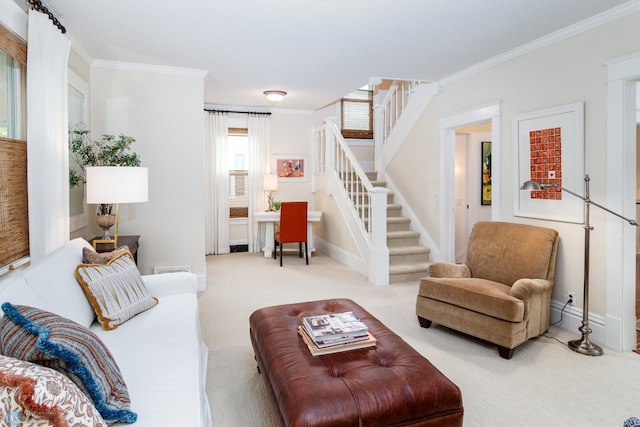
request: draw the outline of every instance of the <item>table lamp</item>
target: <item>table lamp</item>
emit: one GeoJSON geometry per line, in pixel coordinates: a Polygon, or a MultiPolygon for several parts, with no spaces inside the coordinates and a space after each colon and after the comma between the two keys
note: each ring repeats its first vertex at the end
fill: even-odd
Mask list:
{"type": "Polygon", "coordinates": [[[278,188],[278,176],[274,174],[266,174],[264,176],[263,183],[264,189],[267,193],[268,207],[267,211],[274,211],[273,200],[273,194],[278,188]]]}
{"type": "Polygon", "coordinates": [[[148,201],[148,169],[144,167],[95,166],[97,167],[86,167],[86,181],[87,203],[92,204],[116,204],[115,225],[115,232],[112,239],[108,233],[109,226],[100,224],[100,218],[98,218],[98,224],[105,229],[105,236],[101,239],[96,239],[93,241],[94,249],[98,243],[113,243],[117,248],[118,232],[118,225],[119,203],[131,203],[144,202],[148,201]]]}

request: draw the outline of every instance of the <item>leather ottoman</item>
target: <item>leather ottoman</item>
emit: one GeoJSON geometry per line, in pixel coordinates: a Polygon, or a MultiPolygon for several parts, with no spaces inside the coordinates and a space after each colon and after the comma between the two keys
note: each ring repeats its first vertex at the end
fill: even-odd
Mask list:
{"type": "Polygon", "coordinates": [[[368,312],[351,300],[335,299],[269,307],[256,310],[250,317],[250,336],[259,370],[286,426],[461,426],[463,419],[462,397],[459,388],[416,351],[368,312]],[[303,317],[332,312],[337,313],[351,311],[364,322],[377,340],[377,345],[373,347],[313,357],[296,330],[303,317]]]}

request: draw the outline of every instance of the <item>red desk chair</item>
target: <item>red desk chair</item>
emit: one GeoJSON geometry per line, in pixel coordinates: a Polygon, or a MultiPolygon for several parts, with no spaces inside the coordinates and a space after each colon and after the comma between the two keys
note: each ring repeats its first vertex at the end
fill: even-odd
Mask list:
{"type": "Polygon", "coordinates": [[[307,266],[309,263],[307,245],[307,202],[282,202],[280,212],[280,222],[279,231],[274,234],[274,253],[273,258],[276,259],[277,244],[279,243],[280,247],[280,266],[283,266],[283,244],[299,242],[299,255],[302,259],[302,243],[304,243],[304,250],[307,266]]]}

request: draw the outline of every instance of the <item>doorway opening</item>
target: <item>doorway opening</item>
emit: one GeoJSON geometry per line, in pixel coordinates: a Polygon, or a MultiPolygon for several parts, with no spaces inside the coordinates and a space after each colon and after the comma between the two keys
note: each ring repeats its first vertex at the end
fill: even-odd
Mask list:
{"type": "MultiPolygon", "coordinates": [[[[442,261],[455,262],[456,258],[456,234],[464,236],[466,242],[467,231],[456,233],[456,206],[457,202],[456,189],[456,130],[489,122],[490,129],[491,153],[491,191],[490,220],[499,220],[500,192],[500,120],[501,108],[500,103],[480,107],[444,118],[440,120],[441,183],[439,196],[440,202],[440,221],[441,225],[440,242],[440,250],[442,261]]],[[[466,204],[460,201],[461,207],[466,208],[466,204]]],[[[470,230],[467,220],[466,229],[470,230]]],[[[474,216],[473,222],[477,222],[474,216]]]]}
{"type": "Polygon", "coordinates": [[[462,263],[466,258],[466,251],[469,235],[474,224],[479,221],[491,221],[492,191],[492,130],[490,121],[455,129],[455,229],[454,233],[455,247],[455,263],[462,263]]]}

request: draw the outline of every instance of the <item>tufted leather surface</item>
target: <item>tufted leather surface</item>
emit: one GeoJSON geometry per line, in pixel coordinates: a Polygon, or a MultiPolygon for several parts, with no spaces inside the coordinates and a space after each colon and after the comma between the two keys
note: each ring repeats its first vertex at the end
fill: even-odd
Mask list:
{"type": "Polygon", "coordinates": [[[250,317],[250,335],[258,366],[278,408],[285,426],[462,426],[463,412],[461,393],[458,387],[409,345],[356,303],[346,298],[267,307],[256,311],[250,317]],[[323,313],[352,311],[365,322],[378,341],[376,347],[314,357],[309,352],[296,331],[302,317],[323,313]]]}

